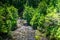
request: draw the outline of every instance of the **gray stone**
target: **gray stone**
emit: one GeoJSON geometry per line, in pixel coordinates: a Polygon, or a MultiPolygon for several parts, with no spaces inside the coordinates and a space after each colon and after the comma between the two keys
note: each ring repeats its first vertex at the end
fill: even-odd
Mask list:
{"type": "Polygon", "coordinates": [[[14,31],[13,30],[11,34],[14,40],[35,40],[34,36],[35,38],[35,30],[33,30],[31,26],[26,26],[22,24],[27,23],[27,21],[26,20],[18,19],[17,24],[18,28],[14,31]]]}

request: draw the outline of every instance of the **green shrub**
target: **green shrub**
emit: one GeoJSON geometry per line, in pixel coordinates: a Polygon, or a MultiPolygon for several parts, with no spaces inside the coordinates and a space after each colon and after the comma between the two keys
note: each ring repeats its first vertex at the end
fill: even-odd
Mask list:
{"type": "Polygon", "coordinates": [[[5,33],[4,32],[8,33],[9,32],[15,27],[18,15],[18,10],[13,6],[8,7],[4,7],[0,6],[0,32],[1,32],[5,33]]]}
{"type": "Polygon", "coordinates": [[[30,25],[33,26],[34,29],[37,29],[38,23],[38,21],[40,17],[40,13],[37,13],[37,10],[36,12],[32,18],[30,22],[30,25]]]}
{"type": "Polygon", "coordinates": [[[42,25],[44,21],[44,15],[39,13],[40,12],[36,11],[30,22],[30,25],[33,26],[34,30],[35,28],[36,30],[39,25],[39,28],[43,26],[42,25]]]}
{"type": "Polygon", "coordinates": [[[45,16],[45,21],[44,25],[46,32],[45,30],[46,36],[49,37],[47,38],[51,40],[52,39],[56,39],[55,36],[58,26],[58,14],[56,13],[56,9],[53,9],[53,13],[52,11],[45,16]]]}
{"type": "Polygon", "coordinates": [[[34,9],[32,7],[26,6],[25,5],[25,9],[23,13],[23,18],[27,20],[29,23],[34,14],[33,11],[34,13],[34,9]]]}
{"type": "MultiPolygon", "coordinates": [[[[28,6],[29,7],[25,7],[25,9],[23,13],[23,18],[24,18],[28,21],[30,25],[37,29],[43,34],[45,34],[45,35],[49,40],[55,38],[55,34],[56,34],[58,27],[59,23],[58,19],[59,20],[57,12],[57,7],[54,5],[56,4],[54,0],[44,0],[40,1],[40,2],[37,8],[33,8],[28,6]]],[[[57,4],[57,6],[58,6],[58,5],[57,4]]]]}
{"type": "Polygon", "coordinates": [[[40,13],[45,15],[46,14],[46,10],[48,6],[46,2],[45,1],[41,1],[38,5],[37,9],[39,12],[40,13]]]}
{"type": "Polygon", "coordinates": [[[38,19],[40,18],[40,13],[35,13],[30,22],[30,23],[32,26],[36,25],[36,27],[38,23],[38,19]]]}
{"type": "Polygon", "coordinates": [[[55,36],[57,40],[59,40],[60,38],[60,29],[59,27],[56,31],[56,32],[55,36]]]}

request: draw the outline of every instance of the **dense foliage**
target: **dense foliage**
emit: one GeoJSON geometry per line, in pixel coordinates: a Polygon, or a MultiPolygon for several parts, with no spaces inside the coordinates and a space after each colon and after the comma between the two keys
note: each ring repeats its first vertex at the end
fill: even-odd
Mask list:
{"type": "Polygon", "coordinates": [[[8,33],[9,32],[16,26],[16,22],[18,15],[17,16],[18,10],[13,6],[8,7],[2,6],[0,6],[0,32],[3,32],[8,33]]]}
{"type": "Polygon", "coordinates": [[[38,29],[41,33],[41,34],[45,34],[45,38],[46,37],[50,40],[54,40],[52,39],[57,40],[59,39],[59,33],[57,31],[59,27],[60,23],[59,22],[59,12],[58,14],[59,10],[59,6],[60,8],[59,4],[59,0],[55,1],[57,0],[47,0],[49,1],[45,0],[43,0],[41,1],[40,2],[37,7],[38,8],[34,8],[31,6],[32,7],[27,6],[27,8],[25,5],[25,9],[23,13],[23,18],[27,20],[31,26],[33,26],[34,29],[38,29]],[[34,10],[34,11],[33,12],[33,10],[34,10]],[[57,33],[56,34],[56,32],[57,32],[57,33]],[[57,37],[57,35],[58,35],[58,36],[57,37]]]}
{"type": "MultiPolygon", "coordinates": [[[[45,34],[43,35],[50,40],[54,40],[52,39],[56,40],[60,40],[60,0],[0,0],[0,32],[9,33],[9,31],[13,30],[16,25],[16,21],[18,16],[18,12],[20,14],[22,13],[22,16],[21,16],[22,18],[27,20],[28,24],[32,26],[34,30],[35,29],[39,30],[41,34],[45,34]],[[12,7],[12,5],[13,5],[13,6],[12,7]]],[[[19,16],[20,16],[20,15],[19,15],[19,16]]]]}

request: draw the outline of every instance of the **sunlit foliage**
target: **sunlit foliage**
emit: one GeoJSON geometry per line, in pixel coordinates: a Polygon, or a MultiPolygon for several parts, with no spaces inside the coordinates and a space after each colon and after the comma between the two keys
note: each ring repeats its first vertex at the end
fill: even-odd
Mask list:
{"type": "Polygon", "coordinates": [[[4,32],[8,33],[9,32],[16,26],[16,22],[18,15],[17,16],[18,11],[17,13],[18,10],[15,8],[13,7],[15,6],[5,7],[0,6],[0,32],[4,32]]]}

